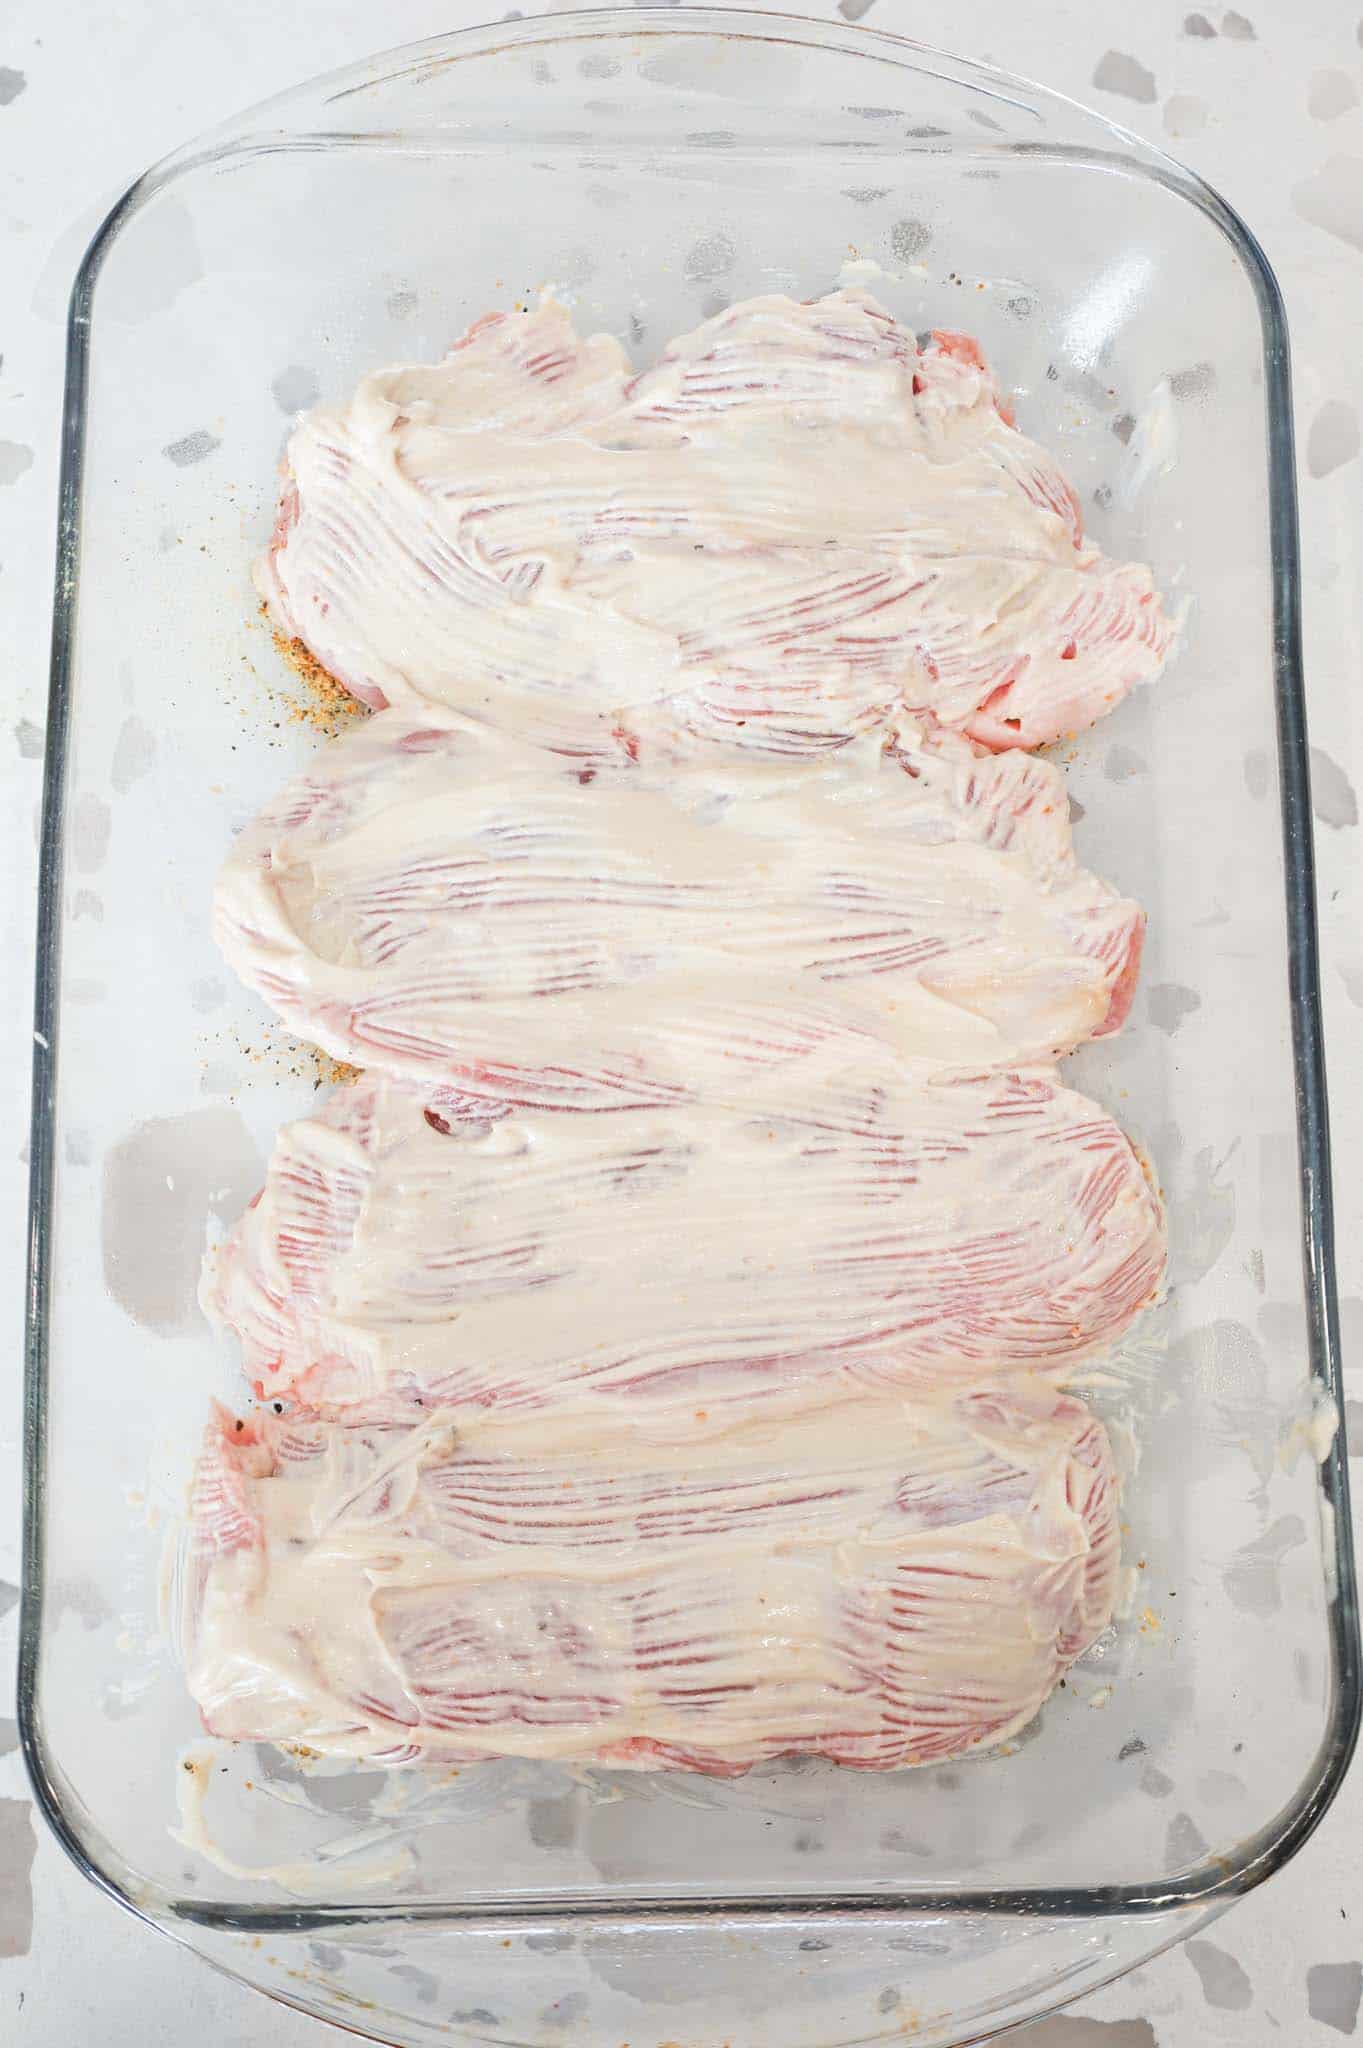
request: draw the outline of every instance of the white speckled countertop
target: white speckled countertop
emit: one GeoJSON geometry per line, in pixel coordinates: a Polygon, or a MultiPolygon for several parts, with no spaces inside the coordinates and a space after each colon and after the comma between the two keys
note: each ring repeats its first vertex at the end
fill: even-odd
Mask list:
{"type": "MultiPolygon", "coordinates": [[[[0,16],[0,605],[8,698],[0,739],[4,887],[0,894],[0,1109],[6,1154],[0,1181],[0,1375],[0,2004],[0,2039],[29,2048],[92,2042],[104,2048],[318,2044],[340,2037],[221,1978],[121,1914],[71,1869],[33,1812],[8,1699],[17,1619],[20,1348],[32,924],[66,296],[83,248],[111,202],[154,158],[260,97],[385,45],[438,33],[502,11],[463,0],[391,0],[382,12],[350,0],[239,0],[230,8],[189,0],[123,0],[118,8],[12,0],[0,16]]],[[[1363,1022],[1363,910],[1355,781],[1363,760],[1363,718],[1355,677],[1362,602],[1359,346],[1363,312],[1363,0],[1244,0],[1248,12],[1163,0],[960,0],[944,11],[892,0],[803,0],[803,10],[863,19],[993,61],[1094,103],[1184,158],[1230,198],[1262,240],[1285,291],[1293,335],[1306,589],[1306,648],[1336,1161],[1344,1354],[1358,1380],[1349,1429],[1363,1452],[1363,1237],[1358,1175],[1363,1109],[1352,1066],[1363,1022]]],[[[1198,1938],[1070,2010],[1012,2036],[1020,2048],[1200,2048],[1207,2042],[1319,2044],[1357,2031],[1363,1989],[1363,1898],[1356,1845],[1363,1822],[1363,1775],[1356,1771],[1319,1833],[1287,1871],[1198,1938]]]]}

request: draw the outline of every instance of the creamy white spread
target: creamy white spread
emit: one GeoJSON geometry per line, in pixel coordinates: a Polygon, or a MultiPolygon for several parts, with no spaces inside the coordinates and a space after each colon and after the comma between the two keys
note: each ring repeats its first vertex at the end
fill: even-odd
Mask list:
{"type": "Polygon", "coordinates": [[[247,1377],[276,1413],[215,1422],[199,1471],[186,1578],[190,1680],[210,1730],[380,1761],[508,1755],[729,1771],[795,1751],[878,1769],[954,1756],[1015,1732],[1111,1616],[1118,1583],[1117,1480],[1104,1428],[1058,1385],[1112,1346],[1163,1284],[1164,1219],[1147,1172],[1113,1120],[1057,1081],[1057,1056],[1121,1024],[1140,960],[1141,911],[1077,864],[1059,775],[1021,750],[1093,720],[1160,667],[1171,635],[1148,571],[1099,553],[1052,458],[1018,432],[972,342],[942,333],[922,347],[861,290],[804,305],[766,297],[720,314],[637,376],[611,339],[580,340],[561,305],[478,323],[441,364],[369,376],[347,405],[309,414],[290,440],[278,528],[257,575],[277,623],[380,714],[333,745],[244,832],[218,887],[215,928],[228,959],[292,1027],[366,1072],[279,1136],[263,1192],[205,1270],[205,1308],[240,1338],[247,1377]]]}
{"type": "Polygon", "coordinates": [[[820,751],[916,710],[995,746],[1038,745],[1091,722],[1161,667],[1171,636],[1148,570],[1110,561],[1083,538],[1077,502],[1049,454],[1015,430],[973,343],[943,332],[923,348],[863,290],[844,290],[809,304],[762,297],[719,313],[637,377],[613,339],[580,340],[561,304],[480,321],[440,364],[367,376],[347,405],[311,412],[290,440],[279,530],[256,575],[276,624],[373,705],[446,703],[578,755],[609,749],[820,751]]]}
{"type": "Polygon", "coordinates": [[[758,1088],[746,1113],[704,1106],[606,1115],[519,1112],[490,1124],[447,1116],[404,1088],[371,1079],[334,1094],[321,1113],[281,1131],[263,1193],[208,1268],[205,1307],[241,1337],[246,1371],[261,1393],[333,1415],[433,1405],[456,1409],[592,1407],[604,1428],[633,1408],[779,1405],[817,1385],[829,1399],[884,1382],[932,1392],[965,1381],[1069,1370],[1114,1339],[1159,1290],[1165,1244],[1160,1206],[1130,1145],[1112,1119],[1044,1073],[936,1087],[904,1082],[893,1064],[815,1078],[808,1059],[804,1102],[768,1108],[758,1088]]]}
{"type": "Polygon", "coordinates": [[[1063,784],[1052,766],[1020,753],[984,757],[959,737],[901,726],[888,743],[873,735],[823,760],[782,763],[737,753],[685,774],[621,760],[587,771],[498,732],[449,717],[388,711],[322,754],[239,839],[216,893],[216,931],[227,958],[297,1031],[337,1057],[430,1086],[449,1084],[501,1102],[595,1109],[741,1097],[761,1068],[784,1067],[786,1099],[799,1105],[805,1051],[838,1043],[847,1062],[883,1046],[926,1076],[1004,1070],[1048,1059],[1120,1021],[1138,968],[1142,913],[1076,863],[1063,784]]]}
{"type": "Polygon", "coordinates": [[[734,1769],[796,1749],[875,1769],[927,1762],[1001,1739],[1029,1720],[1068,1662],[1108,1619],[1118,1565],[1117,1492],[1104,1431],[1079,1401],[1033,1387],[1002,1395],[974,1393],[934,1410],[879,1399],[670,1440],[636,1428],[601,1434],[550,1415],[510,1422],[433,1415],[418,1429],[264,1423],[214,1426],[197,1481],[198,1566],[188,1626],[191,1681],[210,1725],[220,1734],[303,1742],[331,1753],[389,1760],[495,1754],[734,1769]]]}

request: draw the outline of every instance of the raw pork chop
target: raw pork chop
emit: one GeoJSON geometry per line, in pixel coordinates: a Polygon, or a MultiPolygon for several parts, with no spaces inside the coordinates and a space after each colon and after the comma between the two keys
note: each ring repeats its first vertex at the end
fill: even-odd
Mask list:
{"type": "Polygon", "coordinates": [[[935,1386],[1042,1371],[1059,1374],[1116,1340],[1160,1288],[1165,1244],[1161,1206],[1128,1140],[1103,1112],[1044,1073],[913,1088],[890,1062],[863,1072],[834,1071],[792,1103],[756,1086],[746,1114],[697,1104],[607,1117],[518,1114],[493,1123],[458,1121],[455,1108],[372,1078],[336,1091],[318,1114],[281,1131],[264,1190],[207,1267],[204,1307],[241,1338],[246,1375],[264,1398],[288,1397],[321,1414],[410,1415],[420,1406],[624,1413],[667,1406],[727,1410],[805,1397],[812,1386],[935,1386]]]}
{"type": "Polygon", "coordinates": [[[1078,1401],[1037,1387],[973,1393],[935,1409],[874,1397],[788,1420],[777,1435],[756,1424],[679,1441],[620,1434],[609,1446],[555,1418],[395,1429],[220,1420],[211,1431],[196,1485],[187,1613],[191,1686],[211,1732],[238,1739],[301,1741],[322,1752],[384,1762],[505,1755],[728,1773],[792,1752],[875,1770],[939,1761],[1005,1738],[1023,1724],[1111,1617],[1118,1571],[1117,1489],[1105,1430],[1078,1401]]]}
{"type": "Polygon", "coordinates": [[[888,753],[876,737],[822,760],[786,764],[740,756],[680,774],[622,761],[587,772],[541,750],[439,715],[387,711],[327,748],[239,838],[217,889],[216,932],[227,959],[299,1034],[355,1064],[520,1105],[593,1109],[655,1105],[703,1093],[711,1103],[744,1096],[754,1067],[789,1064],[833,1040],[880,1042],[931,1074],[996,1071],[1047,1059],[1120,1022],[1137,973],[1142,914],[1076,863],[1063,784],[1052,766],[1023,754],[981,755],[958,736],[903,730],[888,753]]]}
{"type": "Polygon", "coordinates": [[[1083,538],[1076,501],[1050,456],[1015,430],[973,342],[941,333],[924,349],[863,291],[842,291],[811,303],[760,297],[716,315],[637,378],[609,337],[579,340],[562,305],[480,320],[438,366],[398,368],[366,377],[347,406],[309,413],[290,440],[276,534],[256,573],[276,625],[370,705],[448,704],[582,757],[617,744],[684,752],[716,742],[778,755],[823,750],[916,711],[997,747],[1036,746],[1091,722],[1161,667],[1172,636],[1147,569],[1109,560],[1083,538]]]}

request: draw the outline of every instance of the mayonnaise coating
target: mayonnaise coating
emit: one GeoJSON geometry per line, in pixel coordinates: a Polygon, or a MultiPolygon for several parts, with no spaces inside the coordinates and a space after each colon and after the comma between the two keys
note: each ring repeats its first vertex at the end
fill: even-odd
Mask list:
{"type": "Polygon", "coordinates": [[[369,704],[447,704],[580,757],[619,747],[684,756],[719,745],[766,754],[819,753],[916,711],[996,747],[1039,745],[1093,721],[1162,667],[1172,635],[1147,568],[1111,561],[1084,539],[1076,500],[1049,455],[1015,429],[976,347],[959,335],[937,334],[924,348],[862,289],[807,302],[761,297],[720,312],[636,377],[610,337],[581,340],[558,302],[479,321],[438,365],[398,367],[365,377],[348,403],[309,412],[290,438],[276,534],[256,573],[276,625],[369,704]]]}
{"type": "Polygon", "coordinates": [[[208,1265],[203,1298],[210,1315],[240,1336],[245,1372],[261,1394],[331,1416],[417,1414],[421,1408],[593,1411],[603,1431],[634,1410],[775,1408],[820,1386],[828,1396],[886,1383],[921,1391],[1040,1372],[1061,1376],[1116,1341],[1161,1288],[1165,1245],[1163,1209],[1128,1141],[1110,1117],[1043,1071],[947,1085],[911,1085],[891,1062],[851,1071],[834,1062],[814,1089],[809,1059],[803,1103],[756,1085],[744,1110],[696,1104],[610,1115],[518,1112],[495,1121],[466,1120],[399,1085],[368,1078],[280,1132],[263,1192],[208,1265]]]}
{"type": "Polygon", "coordinates": [[[805,1052],[841,1041],[846,1061],[877,1045],[927,1077],[999,1071],[1047,1060],[1120,1022],[1135,978],[1144,924],[1139,908],[1080,867],[1073,853],[1064,785],[1052,765],[1020,753],[984,757],[958,736],[904,726],[888,742],[872,735],[826,758],[783,763],[735,751],[679,771],[616,759],[593,770],[446,713],[386,711],[324,750],[238,838],[216,890],[215,927],[226,958],[296,1031],[338,1058],[429,1086],[454,1086],[498,1103],[594,1110],[742,1097],[757,1069],[780,1068],[788,1101],[799,1105],[805,1052]]]}
{"type": "Polygon", "coordinates": [[[210,1432],[199,1473],[186,1624],[191,1681],[212,1732],[306,1744],[327,1754],[394,1761],[503,1755],[727,1772],[791,1752],[879,1770],[932,1761],[1003,1739],[1029,1719],[1068,1663],[1109,1618],[1118,1568],[1117,1489],[1105,1432],[1080,1402],[1034,1387],[925,1407],[880,1398],[676,1439],[638,1429],[601,1439],[552,1416],[456,1422],[437,1412],[416,1429],[219,1421],[210,1432]]]}
{"type": "Polygon", "coordinates": [[[1115,1345],[1164,1284],[1165,1217],[1147,1166],[1108,1114],[1059,1083],[1056,1059],[1122,1024],[1140,963],[1143,913],[1077,862],[1059,773],[1025,751],[1094,721],[1161,668],[1173,636],[1148,569],[1100,553],[1053,458],[1018,431],[974,343],[943,331],[920,343],[864,291],[802,303],[766,296],[720,312],[637,375],[610,337],[580,338],[557,302],[476,323],[439,364],[382,370],[302,420],[289,442],[276,530],[256,574],[275,624],[378,714],[323,751],[242,833],[218,882],[214,927],[228,961],[293,1029],[364,1072],[279,1133],[262,1192],[204,1268],[204,1308],[235,1336],[264,1414],[216,1417],[199,1465],[182,1582],[189,1681],[211,1732],[380,1762],[505,1756],[729,1773],[790,1753],[882,1770],[963,1755],[1015,1733],[1112,1617],[1118,1578],[1118,1484],[1106,1430],[1063,1384],[1115,1345]]]}

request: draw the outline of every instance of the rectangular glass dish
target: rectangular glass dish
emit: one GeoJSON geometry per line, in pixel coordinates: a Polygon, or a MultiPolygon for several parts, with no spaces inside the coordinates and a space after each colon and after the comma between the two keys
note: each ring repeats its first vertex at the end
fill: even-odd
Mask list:
{"type": "Polygon", "coordinates": [[[35,1783],[65,1843],[97,1878],[159,1923],[217,1929],[721,1914],[802,1922],[815,1912],[1084,1917],[1220,1903],[1282,1862],[1324,1811],[1348,1759],[1358,1714],[1355,1601],[1339,1391],[1298,625],[1296,529],[1285,331],[1276,287],[1250,237],[1214,194],[1155,152],[1067,102],[889,37],[772,16],[691,12],[566,16],[469,32],[292,93],[178,155],[129,193],[88,256],[73,298],[36,1015],[23,1731],[35,1783]],[[1065,1077],[1110,1108],[1153,1159],[1171,1214],[1170,1296],[1089,1391],[1138,1452],[1125,1498],[1134,1605],[1006,1754],[886,1777],[796,1763],[728,1782],[519,1764],[477,1768],[399,1793],[378,1774],[246,1751],[215,1766],[210,1821],[242,1870],[293,1864],[360,1827],[367,1847],[329,1860],[335,1885],[224,1874],[176,1841],[176,1755],[201,1732],[158,1612],[162,1552],[213,1396],[240,1401],[236,1365],[194,1303],[201,1248],[255,1193],[276,1126],[311,1103],[322,1072],[231,979],[209,936],[210,887],[233,832],[319,743],[254,603],[248,564],[270,530],[276,464],[291,412],[395,359],[435,359],[469,321],[554,283],[586,329],[618,333],[641,359],[730,299],[831,289],[847,261],[900,318],[978,335],[1027,432],[1057,452],[1105,549],[1151,562],[1169,599],[1190,599],[1184,641],[1165,678],[1062,750],[1081,858],[1149,912],[1144,974],[1126,1030],[1068,1063],[1065,1077]]]}

